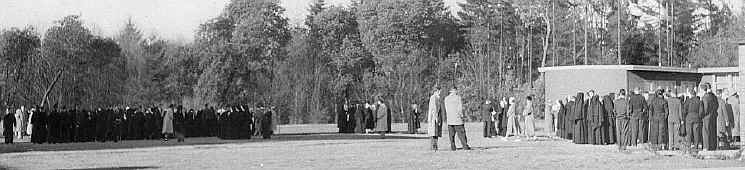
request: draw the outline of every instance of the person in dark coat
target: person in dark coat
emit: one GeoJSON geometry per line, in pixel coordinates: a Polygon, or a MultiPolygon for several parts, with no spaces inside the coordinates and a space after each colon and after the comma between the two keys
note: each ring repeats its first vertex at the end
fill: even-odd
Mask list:
{"type": "Polygon", "coordinates": [[[42,108],[38,107],[36,108],[38,109],[32,109],[33,111],[33,115],[30,120],[33,125],[32,129],[31,142],[34,143],[39,144],[44,143],[48,140],[46,140],[47,136],[47,114],[42,108]]]}
{"type": "Polygon", "coordinates": [[[345,129],[345,133],[354,133],[354,130],[356,126],[355,117],[356,108],[353,104],[349,104],[348,106],[348,110],[345,113],[346,116],[344,117],[346,118],[345,123],[346,121],[345,129]]]}
{"type": "Polygon", "coordinates": [[[574,143],[579,144],[588,144],[589,140],[587,121],[587,114],[586,109],[587,109],[584,97],[584,94],[580,92],[577,95],[575,100],[574,109],[572,114],[574,123],[574,129],[573,133],[574,137],[573,139],[574,143]]]}
{"type": "Polygon", "coordinates": [[[687,141],[694,148],[701,148],[703,145],[703,140],[702,131],[703,123],[702,116],[704,113],[703,104],[698,96],[696,96],[696,92],[692,89],[689,89],[688,92],[689,98],[685,100],[683,106],[681,114],[682,118],[684,118],[685,130],[687,141]]]}
{"type": "Polygon", "coordinates": [[[354,132],[357,133],[363,133],[365,128],[367,125],[365,121],[365,107],[360,104],[356,104],[355,108],[355,120],[354,120],[356,125],[354,129],[354,132]]]}
{"type": "Polygon", "coordinates": [[[272,118],[273,114],[272,110],[268,108],[262,107],[261,109],[264,113],[261,120],[262,122],[262,128],[261,126],[262,131],[262,135],[263,139],[270,139],[271,135],[273,134],[272,123],[272,118]]]}
{"type": "Polygon", "coordinates": [[[13,131],[16,124],[15,125],[16,121],[15,115],[11,114],[10,110],[6,108],[6,110],[5,114],[2,118],[3,124],[3,135],[5,139],[4,142],[7,144],[12,144],[14,139],[14,131],[13,131]]]}
{"type": "Polygon", "coordinates": [[[647,103],[643,96],[642,97],[640,91],[638,88],[634,90],[634,94],[631,95],[629,99],[629,111],[631,111],[631,122],[629,125],[631,128],[631,144],[629,145],[635,146],[639,143],[644,143],[643,139],[644,135],[643,131],[644,127],[644,122],[646,118],[645,113],[647,110],[647,103]]]}
{"type": "Polygon", "coordinates": [[[480,110],[483,123],[484,123],[483,128],[483,137],[488,138],[490,138],[496,135],[494,123],[494,121],[492,121],[492,114],[490,113],[494,112],[494,109],[490,100],[486,99],[482,105],[481,106],[480,110]]]}
{"type": "Polygon", "coordinates": [[[594,90],[590,90],[589,93],[590,100],[589,100],[587,112],[588,119],[587,119],[589,127],[589,135],[588,139],[590,144],[599,145],[604,145],[603,136],[603,127],[605,115],[604,109],[600,101],[599,96],[595,94],[594,90]]]}
{"type": "Polygon", "coordinates": [[[650,96],[649,108],[650,120],[650,142],[658,149],[662,148],[663,149],[667,147],[666,145],[668,141],[667,118],[669,114],[668,103],[663,97],[664,91],[662,90],[658,90],[654,96],[650,96]]]}
{"type": "Polygon", "coordinates": [[[708,83],[706,83],[701,85],[701,89],[703,90],[704,94],[702,98],[704,113],[702,119],[703,123],[703,127],[702,134],[703,138],[704,150],[716,150],[718,142],[717,141],[716,126],[718,103],[718,98],[712,92],[710,88],[712,86],[708,83]]]}
{"type": "Polygon", "coordinates": [[[607,144],[614,144],[617,140],[616,125],[614,109],[614,102],[615,94],[611,93],[603,97],[602,103],[604,108],[605,114],[603,129],[603,134],[604,142],[607,144]]]}
{"type": "Polygon", "coordinates": [[[347,131],[347,115],[349,111],[349,106],[347,101],[345,101],[345,103],[340,106],[342,107],[338,110],[337,115],[337,124],[338,132],[341,133],[346,133],[347,131]]]}
{"type": "Polygon", "coordinates": [[[682,108],[682,104],[679,98],[675,97],[672,90],[668,90],[665,97],[667,101],[668,105],[669,112],[667,120],[668,128],[668,147],[671,149],[682,149],[682,145],[684,137],[679,134],[681,134],[679,130],[684,118],[681,116],[682,108]]]}
{"type": "Polygon", "coordinates": [[[372,104],[368,101],[366,101],[365,106],[366,109],[365,110],[366,128],[365,128],[367,133],[371,133],[375,128],[376,122],[375,114],[374,112],[375,108],[373,104],[372,104]]]}
{"type": "Polygon", "coordinates": [[[631,146],[633,133],[631,129],[632,113],[629,106],[629,101],[626,96],[626,89],[619,89],[619,95],[613,102],[614,106],[614,110],[617,130],[618,135],[617,142],[619,150],[625,150],[627,146],[631,146]]]}
{"type": "Polygon", "coordinates": [[[105,142],[107,137],[106,137],[109,128],[105,127],[110,124],[108,121],[106,113],[103,109],[99,108],[95,113],[94,116],[96,135],[95,137],[96,141],[101,142],[105,142]]]}
{"type": "Polygon", "coordinates": [[[52,144],[57,143],[57,135],[59,134],[59,130],[58,123],[59,120],[57,116],[57,106],[55,105],[49,112],[48,116],[47,117],[47,126],[48,130],[47,137],[47,142],[52,144]]]}
{"type": "Polygon", "coordinates": [[[411,105],[411,109],[412,109],[408,117],[407,122],[407,133],[410,134],[416,134],[418,131],[420,125],[418,124],[420,123],[418,119],[421,114],[421,110],[419,108],[418,104],[414,104],[416,103],[412,104],[411,105]]]}
{"type": "Polygon", "coordinates": [[[560,99],[557,104],[558,104],[559,109],[556,115],[556,126],[557,131],[555,132],[557,136],[563,139],[567,139],[566,138],[564,130],[564,121],[563,121],[566,115],[566,110],[565,101],[560,99]]]}
{"type": "Polygon", "coordinates": [[[566,113],[564,119],[563,118],[564,124],[564,131],[566,139],[570,140],[574,140],[574,116],[576,101],[576,96],[568,96],[568,101],[565,105],[566,109],[566,113]]]}
{"type": "Polygon", "coordinates": [[[503,97],[501,101],[500,102],[500,107],[497,114],[498,128],[498,135],[501,136],[506,136],[507,128],[507,112],[509,108],[509,104],[506,97],[503,97]]]}

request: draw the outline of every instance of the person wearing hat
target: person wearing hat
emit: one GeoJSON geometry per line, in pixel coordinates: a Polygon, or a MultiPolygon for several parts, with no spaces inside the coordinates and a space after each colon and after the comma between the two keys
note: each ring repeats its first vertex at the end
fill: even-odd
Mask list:
{"type": "Polygon", "coordinates": [[[169,135],[173,135],[174,133],[174,112],[173,107],[175,107],[171,104],[168,109],[166,109],[164,114],[163,117],[162,129],[163,139],[164,141],[168,141],[168,139],[169,135]]]}
{"type": "Polygon", "coordinates": [[[732,108],[732,118],[733,125],[732,129],[733,141],[740,141],[740,103],[738,94],[735,92],[728,97],[727,97],[726,101],[732,108]]]}
{"type": "Polygon", "coordinates": [[[667,100],[669,112],[667,120],[668,124],[668,147],[671,149],[682,149],[682,145],[684,137],[681,133],[680,129],[684,118],[682,116],[682,103],[680,99],[676,97],[672,90],[668,90],[665,96],[666,100],[667,100]]]}
{"type": "Polygon", "coordinates": [[[650,96],[649,104],[650,124],[650,142],[654,145],[656,149],[665,149],[668,141],[667,120],[669,114],[669,110],[667,101],[663,97],[664,90],[657,90],[654,96],[650,96]]]}
{"type": "Polygon", "coordinates": [[[508,101],[509,103],[506,115],[507,115],[507,124],[505,137],[514,136],[516,136],[520,134],[520,129],[517,123],[516,106],[515,98],[514,97],[510,97],[508,101]]]}
{"type": "Polygon", "coordinates": [[[5,114],[2,118],[3,128],[3,135],[5,139],[4,143],[8,144],[12,144],[13,143],[14,133],[14,127],[16,124],[16,120],[15,116],[11,113],[9,108],[6,108],[6,110],[5,114]]]}
{"type": "Polygon", "coordinates": [[[385,134],[390,132],[391,130],[391,123],[390,110],[384,102],[382,97],[378,98],[375,114],[376,112],[376,119],[375,132],[379,133],[381,137],[385,137],[385,134]]]}
{"type": "Polygon", "coordinates": [[[626,96],[626,89],[620,89],[619,94],[613,102],[617,130],[616,131],[618,135],[617,140],[617,144],[620,150],[625,150],[627,145],[628,147],[631,143],[631,129],[630,125],[631,121],[631,112],[629,109],[629,102],[626,96]]]}
{"type": "Polygon", "coordinates": [[[716,124],[717,116],[718,104],[718,100],[715,94],[711,90],[711,86],[709,83],[705,83],[700,86],[703,92],[702,103],[703,101],[703,119],[702,117],[703,125],[703,129],[702,131],[704,150],[716,150],[717,146],[716,124]]]}
{"type": "Polygon", "coordinates": [[[703,144],[702,130],[703,124],[702,116],[704,112],[702,103],[700,99],[701,98],[696,95],[696,91],[693,89],[688,89],[688,99],[685,100],[683,106],[682,115],[681,115],[684,120],[687,142],[694,148],[700,148],[703,144]]]}
{"type": "Polygon", "coordinates": [[[639,88],[635,88],[633,94],[629,97],[628,104],[631,118],[630,121],[631,121],[629,125],[631,130],[631,137],[629,145],[631,146],[635,146],[639,143],[644,143],[645,135],[644,131],[645,127],[645,121],[647,121],[647,117],[644,115],[647,110],[647,104],[646,99],[642,96],[639,88]]]}
{"type": "Polygon", "coordinates": [[[483,104],[482,104],[480,109],[481,113],[482,120],[484,124],[483,131],[483,137],[488,138],[489,138],[496,135],[496,130],[494,124],[492,113],[494,112],[494,108],[491,103],[490,99],[485,99],[483,104]]]}
{"type": "Polygon", "coordinates": [[[429,99],[427,117],[428,122],[427,127],[427,133],[430,138],[431,136],[431,150],[438,150],[438,138],[442,136],[442,125],[444,118],[441,110],[440,95],[440,88],[435,87],[432,94],[429,99]]]}

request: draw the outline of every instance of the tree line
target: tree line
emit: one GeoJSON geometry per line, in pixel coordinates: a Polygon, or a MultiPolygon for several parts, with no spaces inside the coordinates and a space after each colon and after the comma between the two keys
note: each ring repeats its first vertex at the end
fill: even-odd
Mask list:
{"type": "Polygon", "coordinates": [[[356,103],[384,99],[393,113],[393,121],[402,121],[413,103],[425,106],[432,87],[458,87],[469,111],[469,119],[476,120],[478,114],[473,113],[485,99],[498,100],[506,96],[536,96],[538,109],[543,107],[543,83],[537,68],[552,66],[606,64],[624,64],[691,67],[734,66],[737,62],[735,46],[745,38],[745,16],[734,13],[730,6],[718,0],[651,0],[647,1],[619,0],[468,0],[459,4],[461,11],[453,12],[440,0],[388,0],[376,1],[352,0],[349,6],[328,5],[322,0],[314,0],[308,8],[309,14],[301,25],[290,25],[278,0],[230,0],[220,15],[199,25],[191,43],[168,41],[154,35],[144,35],[130,19],[114,37],[98,36],[85,26],[79,16],[73,15],[63,17],[42,33],[32,27],[4,29],[0,35],[0,97],[5,107],[36,105],[89,108],[124,106],[150,106],[176,103],[192,108],[254,104],[275,105],[283,123],[331,123],[345,101],[356,103]]]}

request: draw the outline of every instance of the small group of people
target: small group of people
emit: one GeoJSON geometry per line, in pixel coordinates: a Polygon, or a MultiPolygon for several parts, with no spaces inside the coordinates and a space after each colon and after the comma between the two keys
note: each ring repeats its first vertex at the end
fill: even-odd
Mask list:
{"type": "Polygon", "coordinates": [[[363,103],[351,104],[346,100],[342,107],[337,115],[337,128],[339,129],[339,133],[377,133],[384,136],[387,133],[391,133],[391,109],[384,103],[383,99],[379,99],[374,103],[367,101],[363,103]]]}
{"type": "Polygon", "coordinates": [[[14,138],[22,139],[26,136],[31,136],[30,142],[39,144],[43,143],[98,142],[129,140],[144,140],[161,139],[165,141],[175,136],[178,142],[183,142],[185,137],[217,137],[225,139],[248,139],[252,136],[260,136],[268,140],[273,133],[277,126],[272,120],[273,109],[261,106],[251,108],[243,106],[217,110],[208,106],[198,111],[191,109],[187,110],[180,106],[171,105],[163,109],[158,107],[144,108],[116,107],[96,110],[70,109],[63,107],[59,107],[55,105],[49,109],[42,107],[35,107],[27,110],[24,106],[19,107],[15,112],[11,112],[10,107],[6,108],[5,114],[1,117],[2,134],[7,144],[13,143],[14,138]]]}
{"type": "Polygon", "coordinates": [[[487,138],[491,138],[499,136],[508,137],[524,136],[527,137],[536,137],[535,128],[535,115],[533,99],[533,96],[525,96],[524,105],[520,108],[518,108],[519,104],[515,97],[504,97],[500,100],[499,104],[495,106],[490,99],[485,99],[479,110],[483,124],[483,137],[487,138]]]}
{"type": "Polygon", "coordinates": [[[442,128],[443,124],[447,126],[450,144],[450,150],[454,151],[456,150],[455,137],[457,136],[464,150],[471,150],[471,148],[468,144],[465,127],[464,125],[466,121],[465,109],[457,87],[453,86],[447,95],[441,95],[441,89],[438,87],[433,88],[432,94],[429,98],[427,116],[428,123],[427,127],[427,136],[431,137],[431,150],[438,150],[438,141],[439,137],[442,137],[442,128]]]}
{"type": "Polygon", "coordinates": [[[726,94],[723,90],[712,91],[710,84],[704,83],[699,86],[699,90],[689,89],[684,93],[677,94],[671,90],[658,89],[649,93],[642,93],[639,88],[635,89],[632,94],[627,95],[625,89],[620,89],[618,94],[612,93],[601,98],[591,90],[586,93],[581,92],[574,96],[570,96],[565,100],[558,101],[553,110],[556,115],[556,135],[562,138],[571,140],[578,144],[591,144],[602,145],[617,144],[620,150],[625,150],[627,146],[634,146],[644,143],[649,143],[655,149],[669,150],[690,149],[713,150],[730,147],[730,143],[739,140],[739,97],[737,93],[726,94]],[[589,98],[585,100],[585,95],[589,98]]]}

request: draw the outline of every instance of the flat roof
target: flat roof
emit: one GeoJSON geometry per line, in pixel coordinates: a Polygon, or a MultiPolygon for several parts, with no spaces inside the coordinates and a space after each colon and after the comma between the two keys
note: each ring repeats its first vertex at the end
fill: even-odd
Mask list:
{"type": "Polygon", "coordinates": [[[698,73],[696,69],[692,68],[672,67],[647,66],[647,65],[576,65],[572,66],[562,66],[548,67],[544,67],[538,68],[539,72],[569,70],[617,70],[638,71],[648,71],[669,72],[692,73],[698,73]]]}
{"type": "Polygon", "coordinates": [[[666,67],[642,65],[575,65],[573,66],[564,66],[546,67],[542,67],[538,68],[539,72],[555,71],[566,70],[615,70],[638,71],[648,71],[665,72],[688,73],[701,73],[705,74],[718,73],[728,73],[739,72],[739,67],[720,67],[698,68],[670,67],[666,67]]]}
{"type": "Polygon", "coordinates": [[[710,73],[737,73],[740,71],[738,67],[710,67],[706,68],[699,68],[698,71],[700,73],[705,73],[703,74],[710,73]]]}

